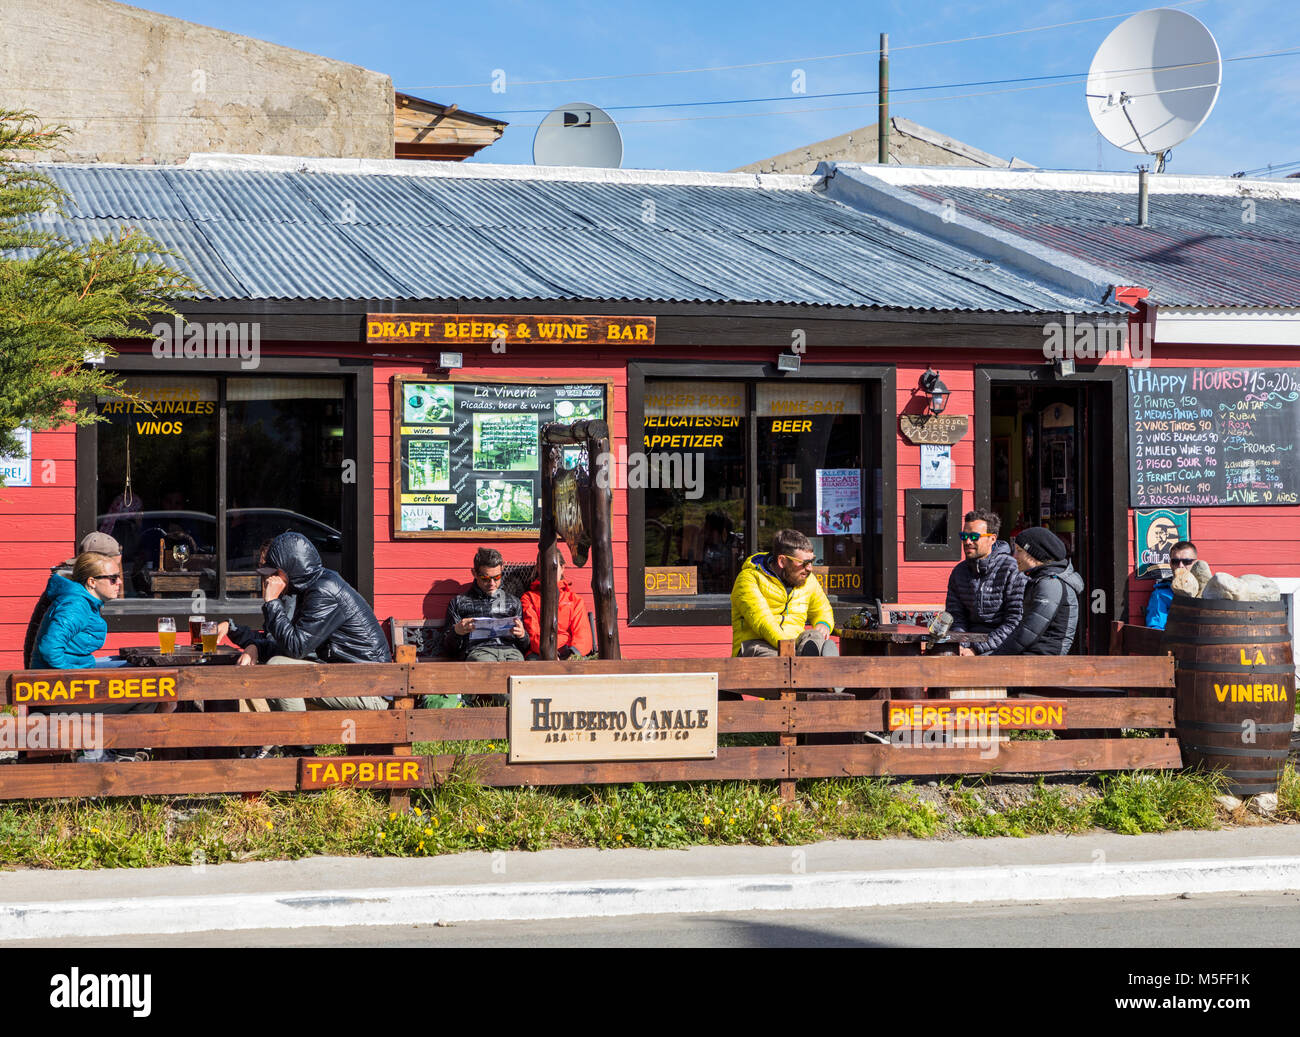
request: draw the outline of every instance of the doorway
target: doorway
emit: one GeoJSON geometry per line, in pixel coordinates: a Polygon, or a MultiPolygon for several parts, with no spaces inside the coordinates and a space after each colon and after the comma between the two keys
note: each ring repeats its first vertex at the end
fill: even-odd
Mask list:
{"type": "Polygon", "coordinates": [[[1127,481],[1115,475],[1127,458],[1126,410],[1123,401],[1122,370],[1097,371],[1060,379],[1051,368],[1007,370],[990,368],[977,370],[977,426],[981,431],[977,452],[977,503],[1000,514],[1004,534],[1009,537],[1029,526],[1045,526],[1058,535],[1068,548],[1070,560],[1085,582],[1080,628],[1071,653],[1104,654],[1109,650],[1110,620],[1124,618],[1126,610],[1127,542],[1127,481]]]}

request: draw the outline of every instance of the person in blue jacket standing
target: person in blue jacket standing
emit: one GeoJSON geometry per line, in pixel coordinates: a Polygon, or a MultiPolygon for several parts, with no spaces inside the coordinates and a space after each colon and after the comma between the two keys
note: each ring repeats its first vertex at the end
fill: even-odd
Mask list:
{"type": "MultiPolygon", "coordinates": [[[[1145,618],[1147,627],[1164,630],[1166,626],[1173,595],[1171,578],[1158,580],[1155,584],[1146,608],[1145,618]]],[[[1170,550],[1170,563],[1172,571],[1182,567],[1191,567],[1198,560],[1198,553],[1194,544],[1189,541],[1178,541],[1170,550]]]]}

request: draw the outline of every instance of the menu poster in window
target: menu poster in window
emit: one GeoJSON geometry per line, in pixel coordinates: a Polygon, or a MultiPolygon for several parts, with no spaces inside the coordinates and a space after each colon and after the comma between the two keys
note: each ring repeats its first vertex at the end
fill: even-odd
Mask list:
{"type": "MultiPolygon", "coordinates": [[[[467,537],[489,532],[496,538],[534,538],[539,530],[541,496],[539,434],[545,423],[605,419],[612,388],[608,382],[520,381],[497,380],[443,382],[400,376],[394,379],[394,537],[467,537]]],[[[582,452],[567,449],[564,461],[567,467],[579,462],[582,452]]]]}
{"type": "Polygon", "coordinates": [[[816,469],[816,535],[846,535],[862,533],[861,472],[857,469],[816,469]]]}
{"type": "Polygon", "coordinates": [[[920,448],[921,456],[921,489],[951,489],[951,445],[942,445],[922,444],[920,448]]]}
{"type": "Polygon", "coordinates": [[[1133,507],[1293,505],[1300,502],[1300,368],[1151,368],[1128,370],[1130,435],[1130,493],[1133,507]]]}
{"type": "Polygon", "coordinates": [[[16,428],[13,433],[20,445],[18,454],[11,456],[0,456],[0,483],[9,487],[31,486],[31,429],[16,428]]]}

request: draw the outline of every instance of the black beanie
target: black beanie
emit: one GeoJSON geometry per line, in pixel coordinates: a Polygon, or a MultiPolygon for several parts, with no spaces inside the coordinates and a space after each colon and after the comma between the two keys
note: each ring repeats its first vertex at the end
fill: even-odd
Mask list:
{"type": "Polygon", "coordinates": [[[1014,543],[1040,562],[1065,561],[1068,556],[1068,551],[1062,540],[1045,527],[1030,527],[1015,535],[1014,543]]]}

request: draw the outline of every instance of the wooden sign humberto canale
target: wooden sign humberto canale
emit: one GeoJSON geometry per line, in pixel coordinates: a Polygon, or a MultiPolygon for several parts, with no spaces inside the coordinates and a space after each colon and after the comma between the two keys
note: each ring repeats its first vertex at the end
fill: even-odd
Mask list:
{"type": "Polygon", "coordinates": [[[621,344],[652,345],[655,340],[656,318],[593,315],[435,314],[370,313],[366,321],[366,342],[374,344],[404,343],[454,346],[481,345],[519,346],[536,344],[621,344]]]}

